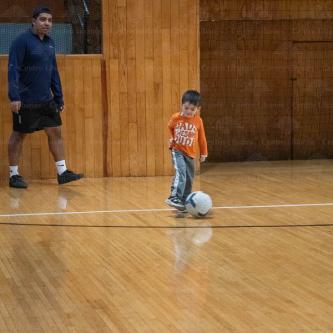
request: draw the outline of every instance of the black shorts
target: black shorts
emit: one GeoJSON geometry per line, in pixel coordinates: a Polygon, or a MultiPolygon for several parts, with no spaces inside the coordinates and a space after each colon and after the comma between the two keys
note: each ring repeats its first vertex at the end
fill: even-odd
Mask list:
{"type": "Polygon", "coordinates": [[[20,111],[17,113],[13,113],[13,130],[18,132],[25,133],[30,133],[41,130],[48,127],[57,127],[62,125],[61,117],[60,116],[60,112],[56,104],[53,100],[45,103],[33,104],[22,104],[20,111]]]}

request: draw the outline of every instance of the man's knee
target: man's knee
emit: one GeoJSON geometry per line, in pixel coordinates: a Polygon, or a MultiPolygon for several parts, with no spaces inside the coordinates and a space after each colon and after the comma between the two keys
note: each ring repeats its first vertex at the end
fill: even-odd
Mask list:
{"type": "Polygon", "coordinates": [[[61,134],[61,128],[59,127],[52,127],[54,128],[49,128],[45,129],[45,131],[49,139],[56,140],[61,140],[62,135],[61,134]]]}
{"type": "Polygon", "coordinates": [[[24,133],[22,133],[14,131],[14,133],[13,131],[10,137],[9,142],[10,145],[17,144],[22,142],[26,136],[26,134],[24,133]]]}

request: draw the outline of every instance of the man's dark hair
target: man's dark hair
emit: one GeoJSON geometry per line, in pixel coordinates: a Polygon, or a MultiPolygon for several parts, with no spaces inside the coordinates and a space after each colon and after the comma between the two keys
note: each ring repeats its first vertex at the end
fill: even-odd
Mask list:
{"type": "Polygon", "coordinates": [[[199,106],[201,105],[201,96],[199,92],[195,90],[189,90],[185,92],[182,97],[182,104],[187,103],[187,102],[198,107],[199,106]]]}
{"type": "Polygon", "coordinates": [[[35,19],[37,19],[39,15],[43,13],[52,14],[51,8],[50,10],[48,7],[38,7],[33,10],[32,17],[35,19]]]}

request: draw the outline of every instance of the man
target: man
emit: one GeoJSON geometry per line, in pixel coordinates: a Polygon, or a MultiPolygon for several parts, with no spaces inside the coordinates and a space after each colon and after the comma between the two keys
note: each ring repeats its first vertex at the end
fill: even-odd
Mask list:
{"type": "Polygon", "coordinates": [[[61,134],[61,121],[60,112],[64,112],[64,104],[60,78],[57,67],[54,42],[48,35],[52,25],[52,15],[50,9],[45,7],[34,9],[31,29],[20,35],[13,42],[10,50],[8,67],[9,97],[11,104],[11,110],[13,114],[13,131],[10,137],[8,147],[10,179],[9,186],[17,188],[27,188],[27,184],[18,171],[18,165],[24,139],[27,134],[40,130],[44,130],[48,137],[49,148],[55,161],[58,175],[58,183],[63,184],[83,178],[83,174],[77,174],[67,169],[65,161],[63,142],[61,134]]]}

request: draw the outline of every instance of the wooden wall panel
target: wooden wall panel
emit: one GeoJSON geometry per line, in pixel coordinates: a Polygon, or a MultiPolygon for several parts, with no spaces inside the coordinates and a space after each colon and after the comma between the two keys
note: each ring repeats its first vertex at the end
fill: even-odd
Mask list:
{"type": "MultiPolygon", "coordinates": [[[[165,90],[166,83],[163,79],[163,59],[165,60],[165,56],[163,57],[162,48],[163,44],[162,27],[162,9],[162,2],[168,0],[156,0],[153,4],[153,35],[154,55],[153,59],[154,63],[153,68],[153,78],[154,88],[153,103],[151,111],[154,113],[154,122],[151,130],[153,135],[151,143],[147,142],[147,150],[154,143],[154,164],[150,167],[154,167],[154,175],[162,174],[164,150],[163,134],[165,126],[163,123],[163,93],[165,90]]],[[[165,26],[164,35],[167,30],[167,26],[165,26]]],[[[146,114],[146,118],[150,116],[150,113],[146,114]]],[[[164,46],[166,42],[164,37],[164,46]]]]}
{"type": "MultiPolygon", "coordinates": [[[[168,134],[167,123],[171,115],[179,110],[181,94],[188,89],[199,89],[199,0],[104,0],[103,5],[103,56],[59,56],[58,60],[66,99],[66,110],[63,117],[64,122],[63,130],[69,167],[81,170],[91,177],[107,176],[142,176],[169,175],[173,173],[170,156],[167,145],[168,134]]],[[[55,175],[54,164],[50,156],[43,132],[28,136],[24,149],[21,169],[24,176],[36,178],[49,178],[55,175]]],[[[7,60],[3,57],[1,61],[1,85],[5,87],[1,92],[1,140],[1,155],[6,156],[6,147],[11,126],[10,115],[6,93],[7,60]]],[[[7,177],[7,158],[1,160],[1,177],[7,177]]]]}
{"type": "Polygon", "coordinates": [[[292,157],[296,159],[321,158],[319,159],[333,158],[333,72],[333,39],[332,42],[298,42],[293,44],[293,75],[294,79],[293,84],[293,131],[292,135],[293,145],[292,157]]]}
{"type": "Polygon", "coordinates": [[[330,61],[331,53],[325,49],[333,39],[333,2],[324,0],[313,1],[309,0],[291,1],[287,0],[239,1],[203,1],[201,3],[201,45],[201,88],[204,98],[203,118],[206,122],[210,159],[217,161],[268,160],[330,156],[330,136],[315,126],[308,125],[311,117],[302,121],[298,119],[309,115],[308,110],[320,105],[324,108],[316,113],[319,118],[316,123],[329,124],[327,108],[333,93],[328,88],[331,83],[328,78],[330,71],[325,69],[332,65],[330,61]],[[318,47],[322,46],[322,51],[297,51],[295,62],[293,45],[298,42],[317,43],[318,47]],[[315,86],[325,87],[326,96],[318,94],[309,98],[308,84],[313,87],[312,80],[317,82],[315,86]],[[318,143],[317,152],[314,143],[309,151],[296,142],[311,143],[305,139],[314,137],[318,143]],[[296,72],[300,81],[293,81],[296,72]],[[314,79],[319,72],[322,79],[314,79]],[[329,59],[325,60],[324,53],[329,59]]]}
{"type": "MultiPolygon", "coordinates": [[[[63,85],[66,109],[62,116],[63,124],[62,128],[65,146],[67,164],[70,168],[83,172],[90,177],[100,177],[104,176],[103,163],[103,151],[104,147],[103,136],[103,116],[102,75],[101,56],[58,56],[58,63],[63,85]]],[[[45,134],[41,131],[28,136],[25,141],[20,166],[21,172],[25,177],[39,179],[54,178],[56,174],[54,163],[49,151],[45,134]]],[[[0,56],[0,85],[4,88],[0,90],[0,169],[0,179],[8,178],[7,145],[8,139],[12,129],[11,116],[7,94],[7,57],[0,56]]]]}
{"type": "Polygon", "coordinates": [[[201,89],[204,99],[202,116],[205,120],[210,160],[221,161],[288,159],[290,146],[289,135],[290,85],[288,63],[288,36],[289,26],[277,21],[239,22],[233,21],[223,22],[201,22],[201,89]]]}
{"type": "Polygon", "coordinates": [[[333,19],[333,2],[330,0],[213,0],[200,0],[200,19],[204,21],[209,21],[213,20],[217,21],[224,20],[291,20],[301,19],[305,20],[314,19],[333,19]]]}
{"type": "MultiPolygon", "coordinates": [[[[199,0],[104,0],[103,5],[103,57],[90,56],[84,57],[76,56],[58,57],[66,99],[63,130],[66,143],[67,159],[72,167],[79,167],[90,176],[151,176],[172,174],[172,168],[167,147],[167,131],[166,124],[171,114],[179,110],[181,93],[188,88],[199,89],[199,0]]],[[[333,14],[332,1],[322,0],[221,0],[213,1],[201,0],[201,74],[204,103],[203,117],[206,121],[211,159],[220,159],[222,150],[222,160],[281,159],[290,158],[293,126],[291,110],[302,113],[300,106],[307,97],[299,89],[307,90],[304,77],[299,73],[299,81],[293,85],[292,77],[296,73],[294,67],[305,68],[314,75],[317,67],[322,72],[331,64],[324,61],[323,54],[330,59],[331,53],[325,48],[315,62],[313,58],[314,51],[293,49],[294,42],[328,42],[333,40],[332,23],[333,14]],[[302,66],[308,57],[312,60],[302,66]]],[[[44,135],[40,133],[28,138],[23,152],[22,169],[26,176],[36,178],[49,178],[55,175],[54,164],[49,154],[44,135]]],[[[6,89],[2,89],[0,97],[1,105],[1,133],[0,154],[6,157],[6,145],[11,126],[6,94],[6,89]]],[[[6,86],[6,58],[0,58],[1,85],[6,86]]],[[[11,1],[1,1],[0,13],[14,10],[11,1]]],[[[7,177],[7,159],[1,159],[0,175],[7,177]]],[[[329,97],[318,96],[311,103],[331,103],[329,97]]],[[[322,83],[326,87],[332,83],[324,78],[322,83]]]]}
{"type": "Polygon", "coordinates": [[[103,51],[106,59],[107,77],[108,110],[107,165],[107,174],[115,176],[151,176],[172,174],[172,167],[167,146],[167,122],[171,114],[178,111],[180,104],[179,99],[185,89],[199,89],[199,40],[198,36],[199,18],[199,2],[195,0],[105,0],[103,4],[103,51]]]}

